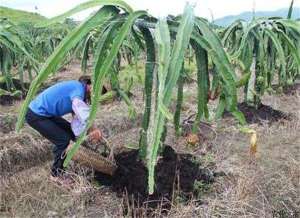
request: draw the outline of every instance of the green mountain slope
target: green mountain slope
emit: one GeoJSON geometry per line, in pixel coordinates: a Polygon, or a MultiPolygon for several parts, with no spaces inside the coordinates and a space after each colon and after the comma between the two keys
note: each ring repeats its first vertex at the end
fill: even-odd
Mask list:
{"type": "MultiPolygon", "coordinates": [[[[232,15],[228,16],[215,20],[215,24],[222,26],[227,26],[231,24],[233,22],[239,19],[245,20],[246,21],[250,21],[253,17],[253,12],[244,12],[238,15],[232,15]]],[[[286,9],[281,9],[274,11],[257,11],[255,14],[256,17],[282,17],[286,18],[288,13],[289,8],[284,8],[286,9]]],[[[294,8],[292,16],[293,19],[299,19],[300,17],[300,8],[294,8]]]]}
{"type": "Polygon", "coordinates": [[[0,19],[2,18],[6,18],[10,20],[15,23],[27,23],[32,22],[30,23],[35,23],[39,21],[46,20],[47,18],[40,15],[41,14],[35,13],[19,10],[13,9],[6,7],[4,7],[0,6],[0,19]]]}

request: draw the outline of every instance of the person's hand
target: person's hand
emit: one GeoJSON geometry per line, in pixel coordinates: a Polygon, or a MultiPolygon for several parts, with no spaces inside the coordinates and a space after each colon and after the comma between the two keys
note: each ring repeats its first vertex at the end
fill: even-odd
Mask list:
{"type": "Polygon", "coordinates": [[[96,143],[101,141],[102,137],[102,132],[98,129],[94,129],[89,133],[88,137],[91,142],[92,143],[96,143]]]}

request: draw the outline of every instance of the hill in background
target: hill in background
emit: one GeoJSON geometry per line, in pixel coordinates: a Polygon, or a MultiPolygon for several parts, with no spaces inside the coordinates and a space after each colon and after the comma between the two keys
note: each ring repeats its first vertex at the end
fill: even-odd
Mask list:
{"type": "Polygon", "coordinates": [[[30,23],[28,22],[34,23],[39,22],[43,20],[46,20],[47,18],[37,13],[35,13],[19,10],[9,8],[0,6],[0,19],[3,18],[7,18],[13,22],[16,23],[30,23]]]}
{"type": "MultiPolygon", "coordinates": [[[[227,26],[229,25],[238,19],[243,19],[241,20],[249,21],[252,19],[253,15],[253,13],[251,12],[244,12],[238,15],[232,15],[228,16],[218,19],[215,20],[215,24],[222,26],[227,26]]],[[[255,12],[255,16],[258,17],[287,17],[288,11],[289,9],[287,8],[285,9],[281,9],[274,11],[259,11],[255,12]]],[[[292,19],[296,19],[300,18],[300,8],[295,8],[294,7],[292,19]]]]}
{"type": "MultiPolygon", "coordinates": [[[[43,20],[46,20],[47,18],[37,13],[29,12],[21,10],[14,9],[6,7],[0,6],[0,19],[3,18],[7,18],[12,21],[16,23],[26,23],[30,22],[34,23],[39,22],[43,20]]],[[[221,26],[227,26],[234,22],[235,20],[240,19],[247,21],[251,20],[253,16],[253,13],[249,11],[250,12],[244,12],[238,15],[232,15],[221,18],[215,20],[215,24],[221,26]]],[[[255,16],[258,17],[287,17],[288,12],[289,8],[284,8],[286,9],[281,9],[274,11],[259,11],[255,12],[255,16]]],[[[294,8],[293,13],[293,19],[299,19],[300,17],[300,8],[294,8]]]]}

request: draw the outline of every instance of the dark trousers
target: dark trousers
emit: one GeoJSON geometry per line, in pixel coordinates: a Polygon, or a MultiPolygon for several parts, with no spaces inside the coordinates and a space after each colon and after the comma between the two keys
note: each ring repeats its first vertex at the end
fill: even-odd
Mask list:
{"type": "Polygon", "coordinates": [[[54,160],[53,164],[51,168],[51,172],[52,176],[57,176],[63,171],[63,166],[64,158],[62,158],[62,154],[69,144],[71,140],[75,141],[75,137],[71,129],[70,123],[64,119],[60,117],[47,117],[38,115],[29,109],[26,115],[26,120],[29,125],[54,144],[53,152],[54,156],[54,160]]]}

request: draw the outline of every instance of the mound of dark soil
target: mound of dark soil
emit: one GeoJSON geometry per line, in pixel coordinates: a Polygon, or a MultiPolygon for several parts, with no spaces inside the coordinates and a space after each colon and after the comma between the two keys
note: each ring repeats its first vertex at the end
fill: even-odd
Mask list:
{"type": "MultiPolygon", "coordinates": [[[[13,78],[12,81],[15,89],[21,92],[22,93],[17,95],[9,94],[5,94],[0,96],[0,105],[11,105],[16,101],[18,101],[22,99],[26,96],[28,88],[29,88],[30,84],[25,82],[26,83],[21,83],[19,79],[17,79],[13,78]]],[[[0,89],[7,90],[9,90],[6,83],[4,82],[0,82],[0,89]]]]}
{"type": "Polygon", "coordinates": [[[300,95],[300,83],[297,83],[284,89],[283,92],[284,94],[290,96],[297,95],[299,93],[300,95]]]}
{"type": "MultiPolygon", "coordinates": [[[[116,158],[117,164],[120,166],[113,177],[109,177],[100,173],[96,173],[96,179],[104,185],[111,185],[112,190],[120,196],[124,196],[124,192],[128,197],[128,201],[125,203],[136,208],[147,208],[146,215],[153,209],[160,207],[164,210],[168,210],[175,195],[181,197],[183,199],[189,199],[196,195],[198,190],[194,189],[194,183],[197,181],[204,185],[212,183],[214,180],[214,175],[210,170],[200,168],[200,164],[196,162],[194,156],[183,154],[176,154],[174,150],[171,147],[167,146],[164,151],[163,156],[157,163],[155,174],[155,193],[152,195],[148,195],[147,189],[148,173],[142,162],[139,160],[137,151],[133,151],[119,154],[116,158]]],[[[127,214],[128,210],[123,212],[127,214]]]]}
{"type": "MultiPolygon", "coordinates": [[[[12,78],[12,82],[14,87],[15,87],[16,90],[27,90],[29,88],[30,84],[26,82],[20,83],[22,82],[18,79],[14,78],[12,78]]],[[[0,88],[6,90],[8,90],[8,86],[7,86],[6,82],[0,82],[0,88]]]]}
{"type": "MultiPolygon", "coordinates": [[[[277,122],[284,119],[284,120],[288,120],[292,119],[292,115],[283,112],[272,108],[271,106],[261,104],[257,109],[254,107],[250,106],[245,103],[240,103],[238,104],[238,108],[244,115],[246,120],[248,124],[256,123],[261,124],[264,122],[269,122],[270,124],[274,122],[277,122]]],[[[225,111],[224,116],[225,117],[232,116],[232,115],[225,111]]]]}
{"type": "Polygon", "coordinates": [[[0,105],[6,106],[10,106],[13,105],[14,102],[17,101],[21,100],[22,98],[18,96],[6,95],[1,95],[0,98],[0,105]]]}

